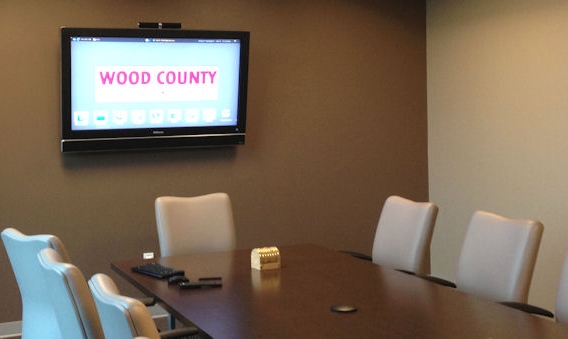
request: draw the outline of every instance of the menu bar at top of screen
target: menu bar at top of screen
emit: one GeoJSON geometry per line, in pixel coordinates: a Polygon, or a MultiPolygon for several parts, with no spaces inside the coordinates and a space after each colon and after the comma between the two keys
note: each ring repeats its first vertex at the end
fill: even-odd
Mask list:
{"type": "Polygon", "coordinates": [[[240,39],[215,39],[193,38],[165,38],[143,37],[103,37],[73,36],[70,37],[71,41],[84,42],[97,42],[101,41],[106,42],[136,42],[173,43],[177,42],[190,43],[240,43],[240,39]]]}

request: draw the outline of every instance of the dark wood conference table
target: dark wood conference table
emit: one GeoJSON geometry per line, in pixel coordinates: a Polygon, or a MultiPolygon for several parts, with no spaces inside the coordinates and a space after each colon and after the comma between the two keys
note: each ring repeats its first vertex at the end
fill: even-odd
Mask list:
{"type": "Polygon", "coordinates": [[[183,322],[193,323],[213,338],[476,338],[568,338],[568,327],[540,317],[528,314],[445,287],[326,248],[313,245],[280,246],[282,267],[278,270],[258,271],[250,267],[250,250],[243,250],[186,256],[163,257],[156,260],[164,265],[184,270],[190,280],[211,276],[222,276],[222,288],[182,289],[165,281],[132,272],[131,267],[143,263],[143,259],[117,261],[111,265],[119,274],[143,292],[160,300],[165,309],[183,322]],[[357,306],[358,310],[352,313],[336,313],[329,309],[334,304],[348,304],[357,306]]]}

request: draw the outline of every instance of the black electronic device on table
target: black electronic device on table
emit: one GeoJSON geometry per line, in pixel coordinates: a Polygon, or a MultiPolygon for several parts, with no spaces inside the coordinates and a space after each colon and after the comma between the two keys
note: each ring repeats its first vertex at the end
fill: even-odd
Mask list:
{"type": "Polygon", "coordinates": [[[196,282],[189,282],[191,281],[184,282],[180,282],[179,284],[179,288],[182,289],[195,289],[205,287],[221,287],[222,285],[222,280],[220,279],[205,278],[201,278],[196,282]]]}
{"type": "Polygon", "coordinates": [[[162,279],[167,278],[174,276],[182,276],[186,273],[184,271],[166,266],[155,262],[152,262],[132,267],[133,271],[154,277],[162,279]]]}
{"type": "Polygon", "coordinates": [[[189,282],[189,279],[183,275],[177,275],[169,278],[168,279],[168,285],[177,285],[180,283],[185,282],[189,282]]]}

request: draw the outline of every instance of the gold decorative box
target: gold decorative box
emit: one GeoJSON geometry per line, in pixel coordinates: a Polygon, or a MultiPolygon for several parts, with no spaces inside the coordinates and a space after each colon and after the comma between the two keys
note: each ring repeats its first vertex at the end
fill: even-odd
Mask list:
{"type": "Polygon", "coordinates": [[[256,248],[251,251],[251,267],[255,269],[261,270],[278,269],[281,267],[280,254],[279,249],[273,245],[272,247],[256,248]]]}

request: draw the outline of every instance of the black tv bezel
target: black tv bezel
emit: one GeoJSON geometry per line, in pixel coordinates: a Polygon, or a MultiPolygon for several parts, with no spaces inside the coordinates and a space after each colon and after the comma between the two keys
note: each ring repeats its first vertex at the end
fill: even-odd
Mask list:
{"type": "Polygon", "coordinates": [[[85,152],[175,148],[226,146],[242,145],[245,143],[247,98],[250,33],[246,31],[166,29],[130,28],[83,28],[61,27],[61,152],[85,152]],[[71,130],[72,117],[71,106],[71,40],[73,36],[98,37],[122,37],[165,38],[240,39],[241,44],[240,55],[237,124],[229,126],[151,128],[129,129],[95,130],[71,130]]]}

